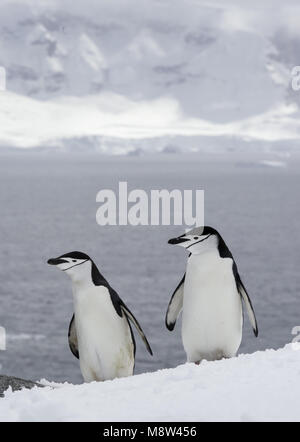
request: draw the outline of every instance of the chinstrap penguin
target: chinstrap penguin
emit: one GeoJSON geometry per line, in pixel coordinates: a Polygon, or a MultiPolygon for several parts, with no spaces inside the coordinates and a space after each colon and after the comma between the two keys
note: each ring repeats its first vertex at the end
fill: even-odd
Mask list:
{"type": "Polygon", "coordinates": [[[74,314],[70,323],[68,335],[69,345],[72,352],[80,361],[80,368],[85,382],[110,380],[115,378],[133,375],[135,359],[135,341],[129,320],[134,324],[146,346],[148,351],[152,356],[152,350],[142,329],[134,316],[114,290],[101,274],[92,259],[87,255],[81,252],[71,252],[48,260],[48,264],[53,265],[64,272],[71,278],[74,304],[74,314]]]}
{"type": "Polygon", "coordinates": [[[207,227],[197,227],[186,233],[176,238],[170,239],[168,243],[184,247],[189,253],[185,274],[173,294],[169,303],[165,321],[168,329],[173,330],[178,316],[182,310],[182,339],[188,362],[199,363],[202,359],[214,360],[236,356],[242,337],[243,316],[242,301],[244,302],[255,336],[258,335],[257,323],[251,301],[240,277],[235,260],[220,234],[214,228],[207,227]]]}

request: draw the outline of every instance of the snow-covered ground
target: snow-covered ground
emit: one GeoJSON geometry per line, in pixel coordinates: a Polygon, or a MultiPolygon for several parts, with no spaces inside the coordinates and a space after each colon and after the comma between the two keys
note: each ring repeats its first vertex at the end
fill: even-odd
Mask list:
{"type": "Polygon", "coordinates": [[[209,421],[217,420],[228,421],[262,421],[267,420],[278,421],[300,421],[300,349],[298,344],[288,344],[285,348],[278,350],[268,350],[221,361],[211,362],[204,361],[201,365],[187,364],[178,367],[102,383],[96,383],[77,385],[48,383],[53,387],[37,388],[13,393],[9,390],[0,401],[0,421],[73,421],[77,420],[92,421],[209,421]]]}

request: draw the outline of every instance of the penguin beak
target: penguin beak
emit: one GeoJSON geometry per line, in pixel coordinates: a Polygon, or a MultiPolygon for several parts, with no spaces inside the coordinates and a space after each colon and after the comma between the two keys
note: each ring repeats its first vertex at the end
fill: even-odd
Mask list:
{"type": "Polygon", "coordinates": [[[183,237],[185,236],[181,236],[179,237],[170,239],[168,242],[168,244],[170,244],[175,245],[180,244],[184,242],[189,241],[189,238],[183,237]]]}
{"type": "Polygon", "coordinates": [[[68,261],[60,258],[52,258],[48,260],[47,263],[51,265],[57,265],[65,263],[69,262],[68,261]]]}

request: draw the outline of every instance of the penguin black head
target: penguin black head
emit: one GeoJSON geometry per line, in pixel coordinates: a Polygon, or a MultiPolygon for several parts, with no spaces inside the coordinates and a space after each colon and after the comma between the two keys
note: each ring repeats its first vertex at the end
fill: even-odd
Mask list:
{"type": "Polygon", "coordinates": [[[86,254],[78,251],[74,251],[69,253],[64,254],[56,258],[52,258],[47,261],[48,264],[54,265],[59,269],[65,272],[71,276],[76,274],[82,273],[86,273],[83,271],[87,271],[91,269],[91,262],[92,264],[91,258],[86,254]]]}
{"type": "Polygon", "coordinates": [[[77,282],[82,281],[91,282],[95,285],[101,285],[106,284],[106,282],[93,261],[88,255],[82,252],[76,251],[64,254],[56,258],[52,258],[47,261],[48,264],[56,266],[59,269],[65,272],[70,276],[72,280],[77,282]]]}
{"type": "Polygon", "coordinates": [[[209,248],[217,248],[219,244],[221,237],[219,233],[214,228],[207,226],[202,227],[197,227],[180,236],[176,238],[173,238],[168,241],[169,244],[182,246],[186,249],[191,253],[200,253],[205,250],[209,248]]]}

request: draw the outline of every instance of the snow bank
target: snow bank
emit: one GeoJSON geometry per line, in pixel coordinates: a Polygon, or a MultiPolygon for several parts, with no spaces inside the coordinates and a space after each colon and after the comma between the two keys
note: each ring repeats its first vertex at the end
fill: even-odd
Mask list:
{"type": "MultiPolygon", "coordinates": [[[[247,139],[273,143],[280,140],[299,140],[300,128],[298,107],[294,105],[280,105],[254,117],[234,121],[227,123],[217,123],[207,120],[185,116],[178,101],[174,98],[162,97],[158,99],[137,101],[112,93],[103,92],[97,95],[85,97],[63,97],[47,101],[40,101],[9,92],[2,92],[0,103],[0,146],[25,148],[62,146],[65,141],[83,138],[99,137],[98,148],[105,152],[100,140],[106,139],[106,144],[110,143],[109,139],[118,140],[122,147],[123,152],[126,153],[126,145],[120,141],[133,140],[144,140],[162,137],[237,137],[241,140],[247,139]]],[[[114,153],[110,147],[109,152],[114,153]]]]}
{"type": "Polygon", "coordinates": [[[198,421],[227,420],[247,421],[258,420],[300,420],[300,349],[294,344],[290,344],[279,350],[269,350],[226,360],[211,362],[204,361],[199,367],[193,364],[181,365],[174,369],[168,369],[107,382],[77,385],[65,384],[53,384],[44,388],[37,388],[15,392],[8,391],[0,402],[0,421],[72,421],[76,420],[93,421],[115,421],[154,420],[185,421],[194,420],[198,421]]]}

